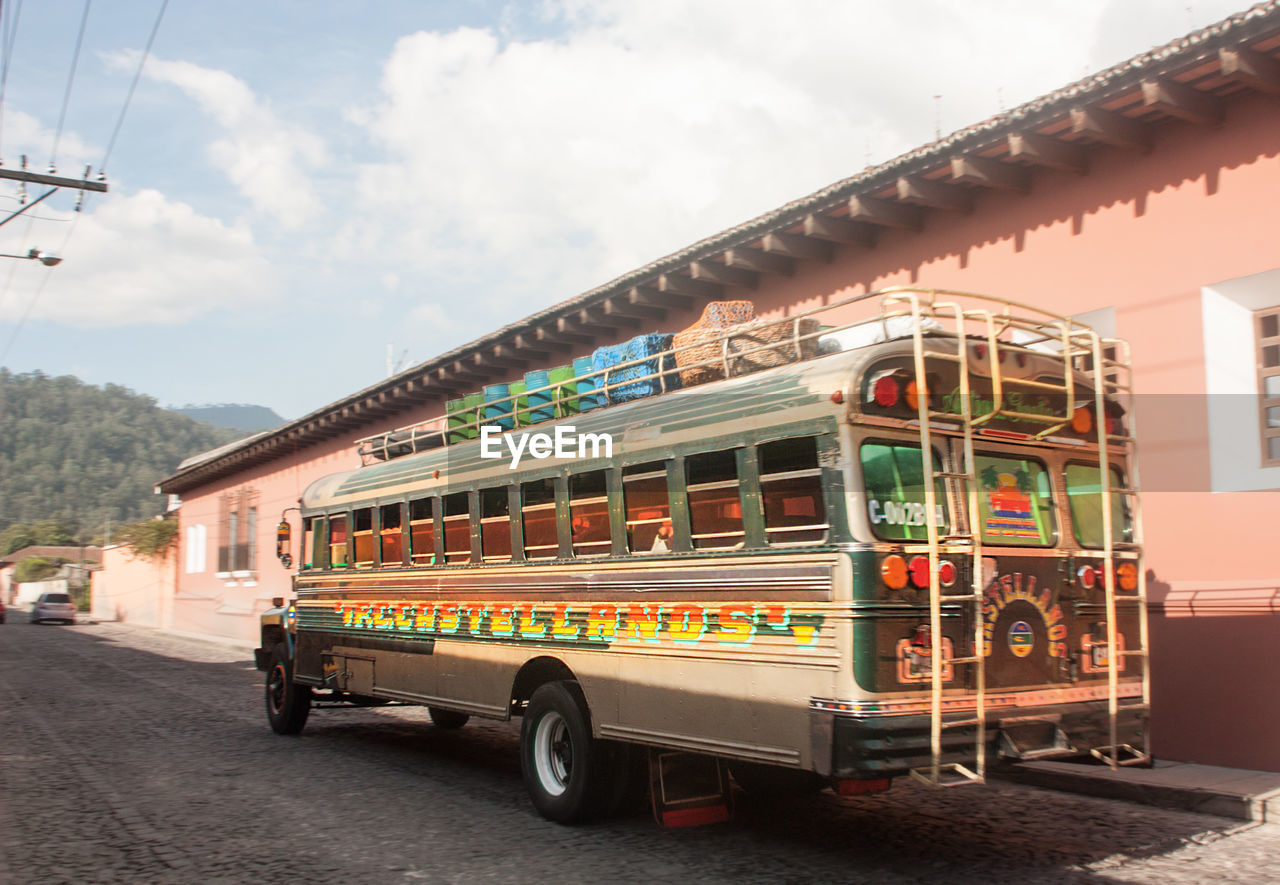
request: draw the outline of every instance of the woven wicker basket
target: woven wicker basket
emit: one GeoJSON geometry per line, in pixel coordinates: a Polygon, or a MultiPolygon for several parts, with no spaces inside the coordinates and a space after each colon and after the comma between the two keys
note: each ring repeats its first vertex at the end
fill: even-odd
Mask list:
{"type": "Polygon", "coordinates": [[[707,303],[698,322],[674,335],[672,344],[679,351],[675,354],[676,364],[681,370],[680,378],[684,387],[724,378],[723,344],[716,340],[725,330],[751,322],[754,318],[754,308],[751,301],[723,301],[707,303]]]}
{"type": "Polygon", "coordinates": [[[814,357],[818,352],[817,333],[821,325],[816,319],[807,317],[799,319],[757,321],[745,324],[727,340],[727,362],[730,376],[738,376],[814,357]],[[796,341],[797,336],[812,336],[796,341]]]}

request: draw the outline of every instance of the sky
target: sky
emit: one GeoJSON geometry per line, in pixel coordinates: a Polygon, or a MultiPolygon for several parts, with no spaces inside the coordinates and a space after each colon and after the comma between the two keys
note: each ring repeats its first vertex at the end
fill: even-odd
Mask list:
{"type": "MultiPolygon", "coordinates": [[[[409,367],[796,198],[1248,7],[1245,0],[793,0],[545,0],[538,2],[383,0],[169,0],[149,54],[143,54],[163,0],[83,0],[0,0],[1,162],[73,177],[105,171],[108,194],[87,194],[77,213],[77,191],[64,189],[0,227],[0,253],[22,256],[35,248],[64,258],[54,268],[20,258],[0,258],[0,366],[128,387],[165,405],[252,402],[292,420],[409,367]]],[[[0,180],[0,219],[21,207],[17,182],[0,180]]],[[[28,184],[28,202],[48,189],[28,184]]]]}

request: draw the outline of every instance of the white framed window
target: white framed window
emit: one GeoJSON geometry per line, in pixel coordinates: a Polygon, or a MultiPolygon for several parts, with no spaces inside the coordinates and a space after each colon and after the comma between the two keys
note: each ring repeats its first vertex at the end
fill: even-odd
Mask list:
{"type": "Polygon", "coordinates": [[[207,544],[207,529],[204,523],[186,526],[185,539],[185,572],[191,574],[204,572],[206,568],[207,544]]]}

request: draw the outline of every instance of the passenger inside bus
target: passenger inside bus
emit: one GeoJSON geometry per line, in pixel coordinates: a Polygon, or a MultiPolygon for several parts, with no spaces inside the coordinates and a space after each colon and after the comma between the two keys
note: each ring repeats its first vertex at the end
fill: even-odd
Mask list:
{"type": "Polygon", "coordinates": [[[670,552],[670,543],[674,533],[672,524],[670,520],[664,520],[659,527],[654,539],[650,552],[661,553],[670,552]]]}

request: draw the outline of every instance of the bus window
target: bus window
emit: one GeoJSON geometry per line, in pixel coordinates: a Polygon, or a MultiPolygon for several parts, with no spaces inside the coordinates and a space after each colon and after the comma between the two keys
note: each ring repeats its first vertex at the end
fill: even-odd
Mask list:
{"type": "Polygon", "coordinates": [[[745,537],[743,525],[735,451],[730,450],[689,455],[685,460],[685,467],[693,547],[700,549],[727,549],[742,545],[745,537]]]}
{"type": "Polygon", "coordinates": [[[558,555],[558,543],[554,481],[550,478],[523,483],[522,488],[522,512],[525,559],[554,558],[558,555]]]}
{"type": "Polygon", "coordinates": [[[321,529],[322,518],[315,517],[303,519],[304,529],[303,533],[301,570],[307,570],[320,567],[323,561],[323,551],[320,546],[322,534],[321,529]]]}
{"type": "Polygon", "coordinates": [[[416,565],[434,565],[436,561],[435,556],[435,529],[433,507],[431,497],[409,501],[409,509],[411,552],[411,562],[416,565]]]}
{"type": "Polygon", "coordinates": [[[484,561],[506,561],[511,559],[512,552],[511,541],[511,529],[508,492],[506,487],[482,489],[480,495],[482,556],[484,561]]]}
{"type": "Polygon", "coordinates": [[[597,470],[569,476],[569,502],[571,531],[574,554],[578,556],[608,555],[611,550],[611,539],[605,471],[597,470]]]}
{"type": "Polygon", "coordinates": [[[772,546],[822,542],[827,530],[816,437],[801,437],[765,443],[758,447],[760,481],[767,540],[772,546]]]}
{"type": "Polygon", "coordinates": [[[1039,461],[1009,456],[977,454],[974,459],[977,473],[979,509],[978,520],[984,544],[1022,546],[1050,546],[1056,539],[1056,525],[1053,513],[1049,474],[1039,461]]]}
{"type": "MultiPolygon", "coordinates": [[[[859,450],[867,501],[868,516],[875,536],[887,540],[927,540],[927,527],[925,523],[925,504],[920,445],[864,443],[859,450]]],[[[945,533],[949,524],[944,482],[937,478],[934,486],[936,502],[936,522],[939,533],[945,533]]],[[[932,454],[934,469],[940,470],[940,460],[936,451],[932,454]]]]}
{"type": "Polygon", "coordinates": [[[347,555],[347,520],[345,515],[329,517],[329,549],[330,557],[329,561],[331,567],[344,567],[348,564],[347,555]]]}
{"type": "Polygon", "coordinates": [[[458,562],[462,563],[469,562],[471,558],[471,544],[468,495],[465,491],[449,495],[443,497],[444,513],[444,550],[446,563],[458,562]]]}
{"type": "Polygon", "coordinates": [[[353,529],[352,533],[353,551],[353,564],[358,567],[372,565],[374,558],[374,553],[372,515],[372,508],[361,508],[353,512],[353,529]]]}
{"type": "Polygon", "coordinates": [[[402,564],[403,540],[402,506],[399,502],[379,507],[379,522],[380,560],[383,566],[397,566],[402,564]]]}
{"type": "MultiPolygon", "coordinates": [[[[1082,547],[1093,548],[1104,548],[1102,500],[1098,465],[1070,463],[1065,468],[1066,487],[1075,538],[1082,547]]],[[[1112,524],[1112,543],[1126,543],[1131,541],[1133,532],[1131,513],[1124,495],[1112,491],[1111,498],[1112,524]]],[[[1113,467],[1111,471],[1111,488],[1123,487],[1123,481],[1119,471],[1113,467]]]]}
{"type": "Polygon", "coordinates": [[[634,553],[669,552],[671,548],[671,520],[668,493],[666,466],[664,462],[658,461],[623,468],[623,491],[625,518],[629,550],[634,553]]]}

